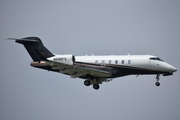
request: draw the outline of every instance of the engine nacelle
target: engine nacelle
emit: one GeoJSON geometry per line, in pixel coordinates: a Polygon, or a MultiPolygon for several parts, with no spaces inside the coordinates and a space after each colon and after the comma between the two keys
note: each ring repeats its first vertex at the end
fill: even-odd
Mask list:
{"type": "Polygon", "coordinates": [[[70,65],[74,65],[75,60],[75,56],[73,55],[55,55],[55,56],[48,58],[48,60],[57,62],[70,65]]]}

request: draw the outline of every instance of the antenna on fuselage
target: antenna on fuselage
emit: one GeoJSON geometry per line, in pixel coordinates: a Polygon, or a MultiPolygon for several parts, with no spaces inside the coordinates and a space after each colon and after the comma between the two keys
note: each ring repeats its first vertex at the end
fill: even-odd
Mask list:
{"type": "Polygon", "coordinates": [[[130,55],[128,52],[127,55],[130,55]]]}

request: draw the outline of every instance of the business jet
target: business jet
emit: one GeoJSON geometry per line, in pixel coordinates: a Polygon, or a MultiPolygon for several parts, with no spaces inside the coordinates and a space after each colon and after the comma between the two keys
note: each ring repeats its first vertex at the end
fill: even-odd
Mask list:
{"type": "Polygon", "coordinates": [[[88,86],[92,85],[95,90],[97,90],[101,87],[98,85],[104,82],[108,82],[112,81],[112,79],[119,77],[131,75],[150,75],[155,74],[156,76],[156,80],[155,84],[156,86],[160,86],[160,81],[159,83],[160,75],[166,76],[173,75],[173,73],[177,71],[177,69],[171,65],[163,61],[163,60],[156,56],[148,55],[120,55],[100,56],[96,56],[92,54],[92,56],[75,56],[71,54],[61,55],[57,55],[50,52],[43,44],[41,40],[37,37],[28,37],[20,39],[12,38],[6,38],[10,40],[15,40],[15,42],[22,44],[23,44],[27,51],[30,55],[33,60],[34,61],[29,64],[33,67],[34,67],[46,70],[60,73],[68,75],[72,78],[79,78],[84,79],[84,86],[88,86]]]}

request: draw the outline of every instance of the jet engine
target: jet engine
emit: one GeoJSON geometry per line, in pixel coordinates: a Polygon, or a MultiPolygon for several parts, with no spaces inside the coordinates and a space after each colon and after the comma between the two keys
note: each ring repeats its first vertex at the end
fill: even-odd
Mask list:
{"type": "Polygon", "coordinates": [[[74,65],[75,60],[75,56],[73,55],[56,55],[47,59],[51,61],[67,64],[70,65],[74,65]]]}

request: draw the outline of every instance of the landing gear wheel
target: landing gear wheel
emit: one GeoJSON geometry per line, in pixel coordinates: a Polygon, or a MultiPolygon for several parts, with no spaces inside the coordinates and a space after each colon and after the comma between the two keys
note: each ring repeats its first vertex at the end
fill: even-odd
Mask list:
{"type": "Polygon", "coordinates": [[[160,86],[160,83],[158,82],[155,83],[156,86],[160,86]]]}
{"type": "Polygon", "coordinates": [[[93,88],[97,90],[101,87],[97,84],[94,84],[93,87],[93,88]]]}
{"type": "Polygon", "coordinates": [[[89,86],[91,84],[89,80],[85,80],[84,83],[85,86],[89,86]]]}

